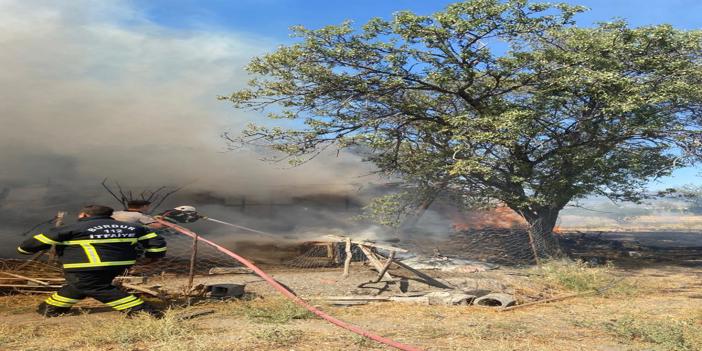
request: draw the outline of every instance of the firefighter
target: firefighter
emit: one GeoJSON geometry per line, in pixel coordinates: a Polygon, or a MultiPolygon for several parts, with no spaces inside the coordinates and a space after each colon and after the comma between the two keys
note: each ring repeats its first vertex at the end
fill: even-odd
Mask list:
{"type": "Polygon", "coordinates": [[[113,208],[97,205],[89,205],[80,210],[76,224],[55,228],[45,233],[38,234],[22,243],[16,250],[23,254],[31,254],[55,246],[63,266],[66,283],[59,291],[53,294],[38,306],[37,312],[48,317],[59,316],[68,312],[74,304],[86,297],[91,297],[106,304],[116,310],[132,315],[137,312],[142,311],[158,317],[161,314],[137,296],[125,292],[112,285],[112,280],[136,262],[137,254],[135,247],[139,244],[143,246],[147,257],[158,258],[165,256],[166,250],[166,241],[146,227],[137,224],[117,221],[112,218],[113,208]]]}
{"type": "Polygon", "coordinates": [[[195,207],[187,205],[179,206],[161,213],[160,217],[170,222],[185,223],[192,223],[204,217],[199,214],[198,213],[195,207]]]}

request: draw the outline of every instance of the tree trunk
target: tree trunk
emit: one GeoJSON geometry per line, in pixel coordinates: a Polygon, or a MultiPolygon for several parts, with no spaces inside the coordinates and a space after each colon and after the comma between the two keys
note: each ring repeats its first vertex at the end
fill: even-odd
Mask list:
{"type": "Polygon", "coordinates": [[[437,197],[433,195],[423,201],[401,224],[399,228],[401,230],[410,230],[414,229],[417,225],[419,221],[437,197]]]}
{"type": "Polygon", "coordinates": [[[560,209],[552,207],[544,207],[533,210],[529,210],[519,211],[529,225],[530,236],[534,242],[535,254],[541,257],[556,257],[561,256],[562,252],[558,240],[553,234],[554,229],[559,215],[560,209]]]}

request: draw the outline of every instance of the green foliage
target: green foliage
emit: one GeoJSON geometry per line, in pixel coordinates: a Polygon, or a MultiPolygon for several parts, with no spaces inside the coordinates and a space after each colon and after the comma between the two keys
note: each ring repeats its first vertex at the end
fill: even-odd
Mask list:
{"type": "Polygon", "coordinates": [[[363,218],[368,219],[378,224],[396,228],[400,226],[404,221],[405,217],[415,208],[412,205],[416,202],[414,200],[408,192],[401,192],[377,197],[371,200],[364,208],[364,213],[363,218]]]}
{"type": "Polygon", "coordinates": [[[231,142],[270,146],[286,155],[296,165],[330,146],[363,150],[366,159],[388,175],[401,177],[417,189],[447,190],[502,201],[533,223],[539,220],[548,232],[558,213],[569,201],[595,193],[615,199],[638,200],[647,181],[699,161],[702,153],[702,30],[683,31],[664,25],[631,28],[624,20],[587,27],[576,27],[572,18],[584,8],[562,4],[531,4],[524,0],[475,0],[456,3],[429,17],[398,11],[391,20],[372,19],[357,31],[350,22],[318,29],[293,28],[299,42],[253,60],[247,69],[255,76],[248,87],[227,97],[236,107],[262,110],[275,105],[279,107],[269,117],[301,121],[305,127],[291,128],[253,126],[231,142]]]}

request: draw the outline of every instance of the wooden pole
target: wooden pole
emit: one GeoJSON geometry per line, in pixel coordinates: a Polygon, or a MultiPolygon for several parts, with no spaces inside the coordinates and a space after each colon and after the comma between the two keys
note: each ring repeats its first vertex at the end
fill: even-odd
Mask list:
{"type": "Polygon", "coordinates": [[[531,227],[527,229],[527,231],[529,238],[530,245],[532,249],[532,251],[534,255],[535,262],[539,267],[540,265],[540,260],[537,249],[535,243],[533,233],[534,226],[531,226],[531,227]]]}
{"type": "Polygon", "coordinates": [[[352,257],[351,244],[351,239],[347,237],[345,240],[345,253],[346,255],[344,263],[344,268],[343,277],[345,278],[349,276],[350,265],[352,257]]]}
{"type": "Polygon", "coordinates": [[[384,276],[389,268],[393,262],[396,252],[392,250],[385,264],[382,268],[374,282],[375,283],[379,282],[384,276]]]}
{"type": "Polygon", "coordinates": [[[445,289],[456,289],[443,283],[426,274],[415,269],[407,265],[401,261],[392,261],[397,265],[409,271],[422,278],[428,284],[437,287],[445,289]]]}
{"type": "Polygon", "coordinates": [[[188,295],[190,295],[193,283],[195,271],[195,265],[197,256],[198,244],[198,237],[199,237],[196,233],[193,238],[193,242],[191,252],[190,262],[189,269],[188,283],[186,293],[188,295]]]}
{"type": "MultiPolygon", "coordinates": [[[[384,266],[371,250],[371,249],[363,245],[359,245],[359,246],[362,251],[366,256],[371,263],[376,269],[379,272],[383,271],[384,266]]],[[[385,272],[384,271],[382,276],[381,274],[381,280],[384,275],[387,275],[388,279],[392,279],[392,277],[389,273],[385,272]]],[[[391,252],[394,254],[394,251],[391,252]]]]}
{"type": "Polygon", "coordinates": [[[49,286],[50,284],[46,282],[40,280],[25,276],[17,274],[6,272],[0,272],[2,274],[16,278],[22,279],[25,280],[39,284],[45,286],[49,286]]]}

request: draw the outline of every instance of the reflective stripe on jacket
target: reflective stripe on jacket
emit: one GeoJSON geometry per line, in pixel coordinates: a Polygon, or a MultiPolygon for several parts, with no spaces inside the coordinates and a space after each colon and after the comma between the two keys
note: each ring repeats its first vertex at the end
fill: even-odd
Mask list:
{"type": "Polygon", "coordinates": [[[108,217],[89,217],[80,220],[75,224],[55,228],[45,233],[38,234],[26,240],[18,247],[17,251],[24,254],[31,254],[55,246],[63,264],[64,270],[78,271],[95,270],[133,265],[136,261],[137,255],[136,245],[143,246],[145,257],[163,257],[166,252],[166,243],[164,239],[146,227],[132,223],[121,222],[108,217]]]}

